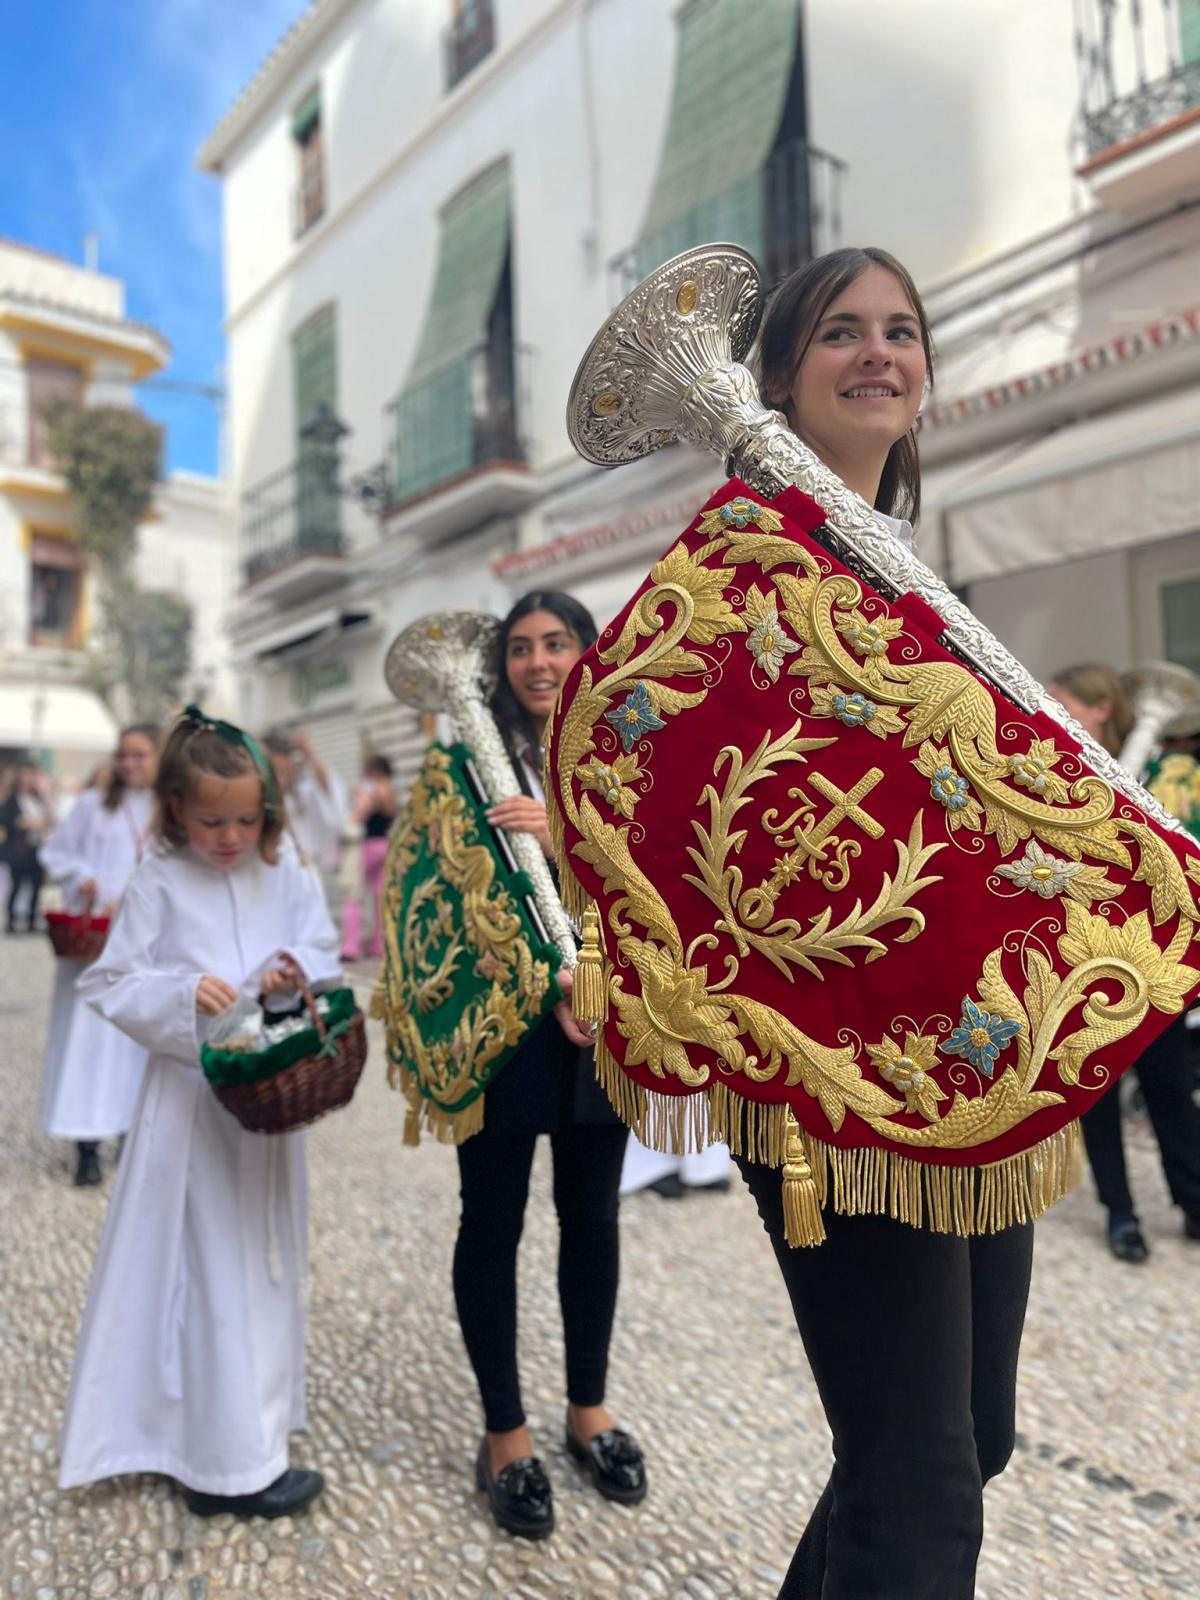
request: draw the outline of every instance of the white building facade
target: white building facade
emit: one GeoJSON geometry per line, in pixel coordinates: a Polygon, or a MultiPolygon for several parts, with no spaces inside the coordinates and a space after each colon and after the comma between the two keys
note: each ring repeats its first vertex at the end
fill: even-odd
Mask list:
{"type": "Polygon", "coordinates": [[[625,288],[669,253],[712,238],[733,238],[759,256],[768,282],[835,243],[881,243],[906,261],[927,296],[943,361],[923,438],[928,478],[922,547],[1037,672],[1082,656],[1186,655],[1191,646],[1171,620],[1200,557],[1194,453],[1200,197],[1196,0],[1102,6],[1099,0],[919,0],[902,8],[855,0],[314,0],[206,142],[200,163],[223,180],[232,492],[238,520],[238,597],[231,621],[243,714],[254,723],[304,723],[328,758],[352,774],[364,743],[411,761],[421,732],[386,694],[381,663],[393,634],[427,610],[466,605],[501,612],[526,588],[570,588],[605,621],[723,476],[719,463],[678,447],[611,474],[586,467],[570,450],[563,416],[578,357],[625,288]]]}
{"type": "MultiPolygon", "coordinates": [[[[31,753],[60,778],[80,779],[111,753],[117,729],[112,715],[84,683],[86,652],[97,609],[94,579],[78,541],[71,498],[51,455],[41,406],[56,397],[92,404],[135,405],[134,386],[166,365],[170,349],[155,330],[127,319],[121,281],[18,244],[0,240],[0,767],[31,753]]],[[[230,601],[232,568],[229,523],[216,479],[176,472],[161,485],[151,516],[140,531],[136,574],[143,586],[174,589],[193,603],[193,688],[208,690],[231,705],[232,681],[223,622],[230,601]]]]}

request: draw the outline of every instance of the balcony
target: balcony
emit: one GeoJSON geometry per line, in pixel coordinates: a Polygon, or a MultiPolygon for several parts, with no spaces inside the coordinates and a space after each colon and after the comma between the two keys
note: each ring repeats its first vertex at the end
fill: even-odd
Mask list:
{"type": "Polygon", "coordinates": [[[495,32],[493,0],[462,0],[452,25],[445,31],[444,40],[446,86],[449,91],[491,53],[495,45],[495,32]]]}
{"type": "Polygon", "coordinates": [[[243,587],[253,586],[255,597],[293,603],[341,580],[345,554],[341,524],[341,498],[338,485],[336,454],[313,450],[250,489],[243,495],[239,532],[243,587]]]}
{"type": "Polygon", "coordinates": [[[387,466],[389,497],[384,513],[389,532],[412,528],[429,537],[450,538],[492,518],[515,514],[530,504],[537,494],[527,464],[530,446],[521,422],[529,413],[528,399],[533,351],[500,338],[479,344],[441,372],[402,391],[388,407],[385,429],[390,441],[387,466]]]}
{"type": "Polygon", "coordinates": [[[1081,93],[1080,117],[1087,156],[1079,170],[1099,204],[1117,211],[1136,210],[1200,187],[1200,19],[1181,12],[1177,0],[1083,0],[1076,37],[1081,93]]]}
{"type": "Polygon", "coordinates": [[[610,296],[614,305],[663,260],[682,251],[711,241],[740,244],[756,256],[768,288],[816,256],[840,245],[842,233],[842,185],[848,168],[846,162],[798,138],[778,145],[759,169],[650,241],[641,241],[610,261],[610,296]],[[731,224],[722,221],[726,217],[738,219],[731,224]]]}

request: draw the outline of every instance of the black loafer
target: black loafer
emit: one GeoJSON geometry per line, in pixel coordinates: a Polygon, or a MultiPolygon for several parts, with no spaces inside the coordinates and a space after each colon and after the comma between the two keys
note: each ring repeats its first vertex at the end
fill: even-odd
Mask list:
{"type": "Polygon", "coordinates": [[[79,1142],[77,1164],[74,1179],[75,1186],[83,1187],[100,1185],[102,1181],[102,1174],[97,1144],[93,1142],[79,1142]]]}
{"type": "Polygon", "coordinates": [[[615,1428],[602,1430],[585,1445],[577,1438],[568,1422],[565,1434],[566,1447],[571,1456],[586,1467],[598,1492],[605,1498],[622,1504],[633,1505],[644,1499],[647,1491],[647,1479],[643,1454],[633,1437],[623,1430],[615,1428]]]}
{"type": "Polygon", "coordinates": [[[1150,1252],[1135,1216],[1108,1220],[1108,1244],[1111,1252],[1117,1259],[1127,1263],[1139,1264],[1148,1260],[1150,1252]]]}
{"type": "Polygon", "coordinates": [[[535,1457],[522,1458],[507,1465],[493,1478],[486,1438],[480,1444],[476,1462],[476,1486],[487,1494],[492,1515],[498,1527],[516,1536],[532,1539],[546,1538],[553,1530],[555,1522],[551,1485],[541,1461],[535,1457]]]}
{"type": "Polygon", "coordinates": [[[197,1516],[206,1517],[227,1513],[246,1518],[259,1516],[272,1519],[295,1514],[307,1508],[325,1488],[325,1481],[321,1473],[313,1470],[290,1468],[260,1492],[239,1496],[220,1496],[187,1490],[184,1497],[187,1508],[197,1516]]]}

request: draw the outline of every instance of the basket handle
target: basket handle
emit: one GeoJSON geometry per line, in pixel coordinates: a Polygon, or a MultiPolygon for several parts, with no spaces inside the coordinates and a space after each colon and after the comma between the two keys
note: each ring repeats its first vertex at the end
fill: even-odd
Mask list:
{"type": "Polygon", "coordinates": [[[306,979],[302,975],[299,987],[301,996],[310,1013],[322,1047],[326,1043],[327,1029],[326,1024],[321,1016],[311,989],[306,979]]]}

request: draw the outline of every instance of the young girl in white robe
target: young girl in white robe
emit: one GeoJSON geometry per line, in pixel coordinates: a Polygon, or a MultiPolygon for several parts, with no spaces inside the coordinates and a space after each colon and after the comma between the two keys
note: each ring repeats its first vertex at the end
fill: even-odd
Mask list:
{"type": "MultiPolygon", "coordinates": [[[[41,1123],[49,1138],[74,1141],[77,1145],[76,1186],[100,1183],[99,1142],[125,1135],[131,1124],[146,1062],[146,1049],[91,1010],[75,993],[85,963],[67,958],[58,959],[43,1079],[41,1123]]],[[[153,813],[158,730],[150,725],[135,725],[121,731],[108,785],[86,790],[40,849],[44,870],[62,886],[67,911],[110,918],[148,843],[153,813]]]]}
{"type": "Polygon", "coordinates": [[[142,862],[125,893],[103,955],[79,981],[87,1002],[147,1048],[149,1059],[141,1098],[123,1155],[98,1253],[75,1362],[62,1439],[60,1485],[68,1487],[123,1473],[155,1472],[177,1479],[193,1512],[278,1516],[302,1510],[324,1487],[319,1473],[288,1468],[288,1433],[305,1425],[304,1348],[307,1233],[304,1133],[266,1136],[249,1133],[221,1106],[204,1078],[197,1059],[208,1024],[240,995],[294,995],[299,977],[323,986],[339,978],[336,935],[313,875],[278,847],[284,819],[269,764],[251,737],[189,708],[166,742],[157,785],[159,841],[142,862]]]}

